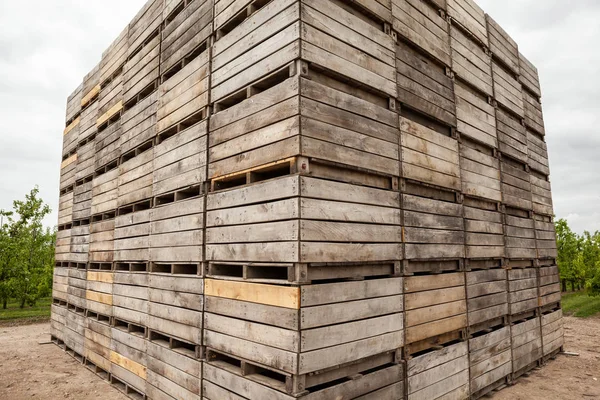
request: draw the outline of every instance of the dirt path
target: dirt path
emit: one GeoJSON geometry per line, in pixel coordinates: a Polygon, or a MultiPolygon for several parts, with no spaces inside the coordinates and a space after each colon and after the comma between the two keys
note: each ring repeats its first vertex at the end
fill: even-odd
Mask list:
{"type": "Polygon", "coordinates": [[[584,319],[569,317],[565,317],[565,351],[580,353],[579,357],[573,357],[561,355],[555,360],[550,362],[542,368],[533,372],[527,377],[522,377],[516,384],[497,393],[493,396],[493,400],[559,400],[600,399],[600,318],[592,318],[584,319]]]}
{"type": "MultiPolygon", "coordinates": [[[[53,344],[40,345],[37,343],[49,341],[49,323],[34,325],[10,327],[0,325],[0,395],[0,399],[20,400],[25,399],[53,400],[58,399],[91,400],[99,399],[112,400],[127,400],[125,396],[97,377],[53,344]]],[[[566,333],[566,350],[579,353],[579,357],[560,356],[543,368],[533,372],[527,377],[523,377],[514,385],[494,394],[493,400],[555,400],[600,399],[600,318],[582,319],[567,317],[565,321],[566,333]]]]}
{"type": "Polygon", "coordinates": [[[21,326],[0,326],[0,399],[20,400],[25,399],[54,400],[58,399],[91,400],[103,399],[110,400],[124,400],[128,398],[103,381],[53,344],[40,345],[37,343],[49,341],[50,337],[49,333],[50,327],[49,323],[38,324],[21,326]]]}

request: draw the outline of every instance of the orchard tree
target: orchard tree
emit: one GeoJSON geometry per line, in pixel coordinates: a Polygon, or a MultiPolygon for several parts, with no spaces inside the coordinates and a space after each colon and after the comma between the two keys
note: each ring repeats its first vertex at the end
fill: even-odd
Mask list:
{"type": "Polygon", "coordinates": [[[50,293],[53,266],[54,262],[54,247],[55,235],[53,231],[43,227],[42,221],[51,211],[49,206],[39,197],[39,190],[36,186],[22,201],[18,200],[13,202],[14,213],[6,216],[8,222],[3,223],[0,241],[0,295],[5,306],[8,297],[18,299],[21,309],[26,305],[34,305],[39,298],[50,293]]]}

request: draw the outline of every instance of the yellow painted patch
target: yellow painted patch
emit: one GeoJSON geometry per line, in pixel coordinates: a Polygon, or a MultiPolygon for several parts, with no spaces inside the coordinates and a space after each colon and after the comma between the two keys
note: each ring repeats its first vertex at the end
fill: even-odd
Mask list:
{"type": "Polygon", "coordinates": [[[91,89],[89,93],[84,96],[81,101],[81,106],[84,107],[96,96],[98,95],[101,89],[101,87],[102,86],[98,85],[91,89]]]}
{"type": "Polygon", "coordinates": [[[293,309],[300,309],[300,288],[274,285],[251,283],[220,280],[205,279],[205,295],[232,299],[293,309]]]}
{"type": "Polygon", "coordinates": [[[147,379],[147,371],[146,367],[115,352],[111,350],[110,357],[110,361],[115,364],[133,373],[143,379],[147,379]]]}
{"type": "Polygon", "coordinates": [[[114,278],[114,274],[111,272],[106,272],[88,271],[87,274],[87,280],[91,281],[95,281],[109,283],[113,283],[114,278]]]}
{"type": "Polygon", "coordinates": [[[74,155],[65,160],[61,163],[61,169],[63,169],[70,165],[78,160],[78,158],[77,154],[74,154],[74,155]]]}
{"type": "Polygon", "coordinates": [[[105,123],[107,121],[113,116],[119,112],[120,112],[123,107],[123,102],[121,101],[118,103],[110,109],[103,115],[97,120],[96,126],[98,127],[105,123]]]}
{"type": "Polygon", "coordinates": [[[80,117],[77,117],[72,123],[66,127],[64,131],[64,135],[66,135],[76,127],[80,122],[80,117]]]}

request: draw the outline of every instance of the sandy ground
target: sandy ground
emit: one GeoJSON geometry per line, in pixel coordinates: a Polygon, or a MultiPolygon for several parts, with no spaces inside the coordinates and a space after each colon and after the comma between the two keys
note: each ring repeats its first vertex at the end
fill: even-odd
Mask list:
{"type": "MultiPolygon", "coordinates": [[[[0,399],[37,399],[44,400],[65,399],[88,400],[96,399],[123,400],[128,399],[53,344],[38,344],[49,341],[49,323],[14,327],[0,326],[0,399]]],[[[600,399],[600,318],[582,319],[567,317],[565,321],[566,331],[566,350],[579,353],[578,357],[561,356],[544,367],[522,378],[514,385],[494,394],[492,400],[509,400],[600,399]]]]}
{"type": "Polygon", "coordinates": [[[50,327],[49,323],[38,324],[12,327],[0,326],[0,399],[13,400],[29,399],[50,400],[60,399],[89,400],[105,399],[110,400],[124,400],[129,399],[106,382],[102,380],[54,344],[38,344],[50,341],[50,327]]]}

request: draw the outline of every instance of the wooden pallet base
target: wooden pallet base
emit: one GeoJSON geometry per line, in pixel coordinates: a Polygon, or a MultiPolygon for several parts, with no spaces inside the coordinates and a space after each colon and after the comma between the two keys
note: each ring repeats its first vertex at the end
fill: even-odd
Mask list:
{"type": "Polygon", "coordinates": [[[151,262],[149,265],[149,272],[154,273],[177,275],[189,275],[204,276],[205,267],[205,263],[163,263],[151,262]]]}
{"type": "Polygon", "coordinates": [[[490,395],[494,392],[501,390],[511,384],[510,383],[511,377],[507,376],[502,378],[488,386],[476,392],[471,394],[470,399],[472,400],[476,400],[488,395],[490,395]]]}
{"type": "Polygon", "coordinates": [[[108,381],[110,377],[109,373],[103,369],[97,366],[97,365],[87,358],[83,361],[86,368],[87,368],[102,379],[106,381],[108,381]]]}
{"type": "Polygon", "coordinates": [[[127,383],[111,374],[109,380],[110,384],[118,390],[132,399],[137,400],[146,400],[146,395],[131,386],[127,383]]]}
{"type": "Polygon", "coordinates": [[[554,302],[541,307],[540,308],[540,313],[543,314],[552,312],[560,310],[562,308],[561,306],[561,302],[554,302]]]}
{"type": "Polygon", "coordinates": [[[317,263],[313,264],[299,263],[246,263],[224,262],[210,262],[208,265],[207,276],[213,278],[240,281],[246,281],[260,283],[289,284],[309,284],[316,281],[348,281],[361,280],[371,277],[391,277],[402,276],[401,262],[386,262],[372,264],[358,263],[317,263]]]}
{"type": "Polygon", "coordinates": [[[529,310],[518,314],[512,315],[509,316],[509,319],[510,323],[514,323],[531,319],[540,315],[540,311],[538,307],[535,309],[529,310]]]}
{"type": "Polygon", "coordinates": [[[458,342],[467,340],[467,329],[466,328],[455,331],[446,333],[414,343],[406,344],[403,350],[404,352],[404,359],[407,360],[419,355],[421,355],[432,351],[436,351],[449,346],[458,342]]]}
{"type": "Polygon", "coordinates": [[[500,317],[490,320],[474,325],[468,327],[467,330],[469,338],[478,333],[488,333],[501,327],[510,325],[508,314],[500,317]]]}
{"type": "Polygon", "coordinates": [[[209,364],[219,367],[276,390],[298,397],[318,391],[346,380],[355,380],[372,370],[401,363],[401,354],[397,352],[386,353],[326,370],[304,375],[295,375],[265,367],[231,355],[207,348],[206,353],[206,359],[209,364]]]}
{"type": "Polygon", "coordinates": [[[545,364],[551,360],[555,360],[559,354],[563,352],[564,350],[564,346],[561,346],[561,347],[553,351],[549,354],[543,357],[542,362],[544,364],[545,364]]]}
{"type": "Polygon", "coordinates": [[[412,276],[416,274],[423,273],[440,274],[445,272],[458,271],[464,271],[464,259],[442,259],[438,260],[402,260],[403,268],[403,272],[405,276],[412,276]]]}

